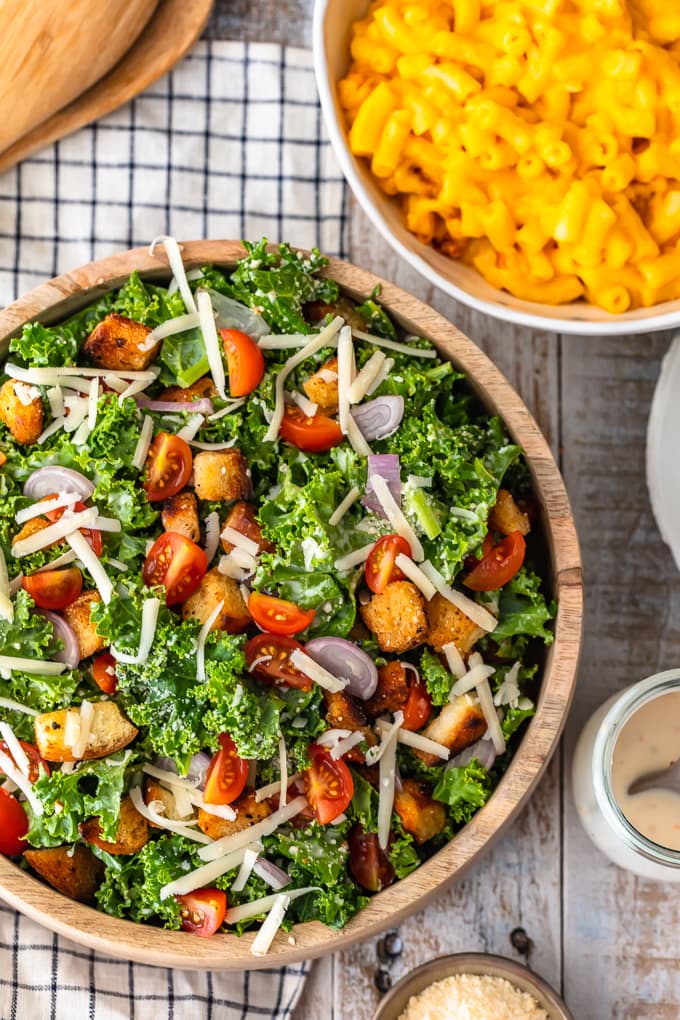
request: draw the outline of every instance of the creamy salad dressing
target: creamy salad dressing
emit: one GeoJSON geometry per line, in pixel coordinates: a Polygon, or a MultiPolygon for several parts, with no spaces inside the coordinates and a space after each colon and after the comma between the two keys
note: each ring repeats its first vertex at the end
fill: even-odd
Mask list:
{"type": "Polygon", "coordinates": [[[643,835],[660,845],[680,851],[680,794],[658,788],[650,789],[631,796],[627,792],[632,782],[644,775],[667,767],[680,756],[680,690],[661,695],[644,704],[625,724],[616,743],[612,757],[612,785],[615,796],[626,818],[643,835]]]}

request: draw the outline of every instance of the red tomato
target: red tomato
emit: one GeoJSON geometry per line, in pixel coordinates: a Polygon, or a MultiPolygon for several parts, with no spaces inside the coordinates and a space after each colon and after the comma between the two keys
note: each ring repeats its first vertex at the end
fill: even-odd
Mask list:
{"type": "Polygon", "coordinates": [[[432,711],[432,701],[424,681],[417,676],[412,670],[407,670],[411,676],[409,684],[409,696],[402,710],[404,715],[402,728],[407,730],[414,731],[420,730],[428,720],[432,711]]]}
{"type": "Polygon", "coordinates": [[[252,638],[246,643],[244,651],[248,668],[258,679],[265,680],[276,685],[283,685],[309,691],[312,686],[312,680],[290,662],[290,657],[293,651],[298,650],[304,652],[303,646],[292,638],[274,634],[262,633],[252,638]]]}
{"type": "Polygon", "coordinates": [[[92,664],[92,672],[94,680],[101,690],[108,694],[113,694],[117,687],[116,664],[116,660],[110,652],[105,652],[95,658],[92,664]]]}
{"type": "Polygon", "coordinates": [[[463,583],[469,588],[476,591],[487,591],[499,589],[513,578],[522,566],[525,556],[526,544],[521,533],[517,530],[506,537],[480,560],[476,567],[465,577],[463,583]]]}
{"type": "Polygon", "coordinates": [[[482,544],[481,551],[481,555],[479,558],[475,553],[471,553],[466,556],[464,560],[464,567],[468,572],[473,570],[478,564],[493,548],[493,537],[491,533],[487,533],[482,544]]]}
{"type": "Polygon", "coordinates": [[[214,754],[206,774],[206,780],[203,798],[206,803],[221,805],[230,804],[239,797],[245,787],[248,773],[248,762],[239,756],[235,744],[228,734],[224,733],[219,736],[220,750],[214,754]]]}
{"type": "Polygon", "coordinates": [[[174,605],[185,601],[198,587],[208,568],[207,558],[203,549],[186,537],[176,532],[165,532],[154,543],[147,554],[142,571],[143,580],[148,586],[163,585],[166,589],[166,606],[174,605]]]}
{"type": "MultiPolygon", "coordinates": [[[[29,779],[31,783],[37,782],[41,775],[41,767],[44,769],[46,774],[50,775],[50,769],[46,762],[42,759],[36,746],[19,739],[19,743],[28,757],[29,763],[29,779]]],[[[9,756],[14,763],[17,764],[6,742],[2,741],[0,744],[0,750],[9,756]]],[[[0,773],[4,773],[1,765],[0,767],[0,773]]]]}
{"type": "Polygon", "coordinates": [[[175,897],[181,905],[180,915],[182,922],[182,929],[202,937],[206,937],[215,933],[223,923],[227,907],[227,901],[225,892],[214,888],[203,888],[184,895],[175,897]]]}
{"type": "Polygon", "coordinates": [[[27,815],[20,802],[11,794],[7,792],[4,788],[0,787],[0,853],[10,856],[17,856],[23,852],[27,844],[22,837],[27,833],[29,826],[27,815]]]}
{"type": "Polygon", "coordinates": [[[345,811],[352,799],[354,791],[352,775],[344,761],[332,759],[328,750],[317,744],[311,744],[308,751],[313,765],[303,772],[305,794],[316,819],[321,824],[326,824],[332,821],[345,811]]]}
{"type": "Polygon", "coordinates": [[[394,882],[396,876],[394,868],[386,852],[380,847],[377,834],[367,833],[360,824],[355,824],[350,831],[348,836],[349,852],[349,870],[356,881],[367,890],[374,893],[380,891],[394,882]]]}
{"type": "Polygon", "coordinates": [[[296,405],[287,405],[279,431],[282,438],[287,442],[306,452],[324,452],[342,443],[345,437],[338,422],[318,411],[312,418],[308,416],[296,405]]]}
{"type": "Polygon", "coordinates": [[[235,397],[248,395],[257,388],[264,375],[265,367],[263,355],[259,347],[251,337],[244,332],[234,329],[222,329],[220,331],[227,360],[229,380],[229,388],[231,396],[235,397]]]}
{"type": "Polygon", "coordinates": [[[261,629],[277,635],[292,636],[304,630],[314,619],[315,611],[301,609],[292,602],[258,592],[252,592],[248,602],[248,609],[255,622],[261,629]]]}
{"type": "Polygon", "coordinates": [[[32,598],[38,607],[48,610],[60,610],[71,604],[80,594],[82,587],[82,575],[79,569],[72,567],[64,569],[45,571],[22,578],[22,585],[32,598]]]}
{"type": "Polygon", "coordinates": [[[146,478],[144,486],[149,501],[161,501],[179,492],[188,482],[192,472],[193,460],[190,447],[182,438],[172,434],[161,432],[153,440],[148,451],[146,461],[146,478]]]}
{"type": "MultiPolygon", "coordinates": [[[[92,549],[97,556],[101,556],[103,545],[102,536],[100,531],[87,528],[80,529],[80,532],[85,538],[92,549]]],[[[62,516],[67,508],[64,507],[46,512],[45,516],[52,522],[58,521],[62,516]]],[[[88,509],[84,503],[77,501],[70,510],[74,513],[78,513],[88,509]]],[[[54,499],[56,494],[51,494],[43,499],[54,499]]]]}
{"type": "Polygon", "coordinates": [[[401,553],[411,558],[411,549],[407,540],[401,536],[394,534],[382,537],[376,542],[368,556],[365,567],[365,581],[370,590],[377,594],[382,593],[390,582],[404,579],[404,574],[395,564],[396,556],[401,553]]]}

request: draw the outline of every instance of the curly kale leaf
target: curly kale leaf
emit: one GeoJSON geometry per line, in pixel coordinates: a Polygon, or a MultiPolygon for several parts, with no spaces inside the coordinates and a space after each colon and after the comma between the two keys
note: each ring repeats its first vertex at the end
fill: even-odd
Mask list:
{"type": "Polygon", "coordinates": [[[512,580],[501,589],[499,601],[499,622],[491,637],[498,643],[520,634],[542,639],[548,646],[554,641],[554,635],[547,625],[554,616],[556,609],[554,602],[549,604],[540,590],[541,582],[540,577],[523,566],[512,580]]]}
{"type": "Polygon", "coordinates": [[[467,823],[481,806],[488,801],[493,789],[493,781],[475,757],[467,766],[448,769],[444,770],[433,792],[434,798],[448,805],[450,815],[455,822],[461,824],[467,823]]]}

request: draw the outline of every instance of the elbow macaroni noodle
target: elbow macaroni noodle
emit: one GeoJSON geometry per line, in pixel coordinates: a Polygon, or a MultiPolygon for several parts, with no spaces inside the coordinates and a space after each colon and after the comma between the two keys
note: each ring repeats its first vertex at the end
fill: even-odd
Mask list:
{"type": "Polygon", "coordinates": [[[400,199],[407,228],[420,240],[475,267],[493,285],[526,300],[557,304],[584,298],[614,314],[680,297],[680,4],[660,0],[373,0],[365,17],[353,26],[350,70],[338,87],[347,122],[351,152],[367,159],[382,190],[400,199]]]}

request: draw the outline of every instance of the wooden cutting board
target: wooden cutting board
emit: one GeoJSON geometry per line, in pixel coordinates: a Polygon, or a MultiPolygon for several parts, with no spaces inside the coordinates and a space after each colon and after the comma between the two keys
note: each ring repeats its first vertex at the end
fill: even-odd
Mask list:
{"type": "MultiPolygon", "coordinates": [[[[177,63],[199,36],[209,15],[213,0],[143,0],[152,15],[132,46],[110,70],[94,84],[91,76],[86,91],[29,129],[24,135],[0,152],[0,174],[40,149],[104,116],[148,87],[177,63]]],[[[106,9],[110,11],[115,5],[107,3],[106,9]]],[[[3,130],[0,138],[8,137],[3,130]]],[[[4,120],[6,103],[2,107],[4,120]]],[[[90,11],[98,5],[87,6],[90,11]]],[[[69,57],[67,52],[63,59],[68,61],[69,57]]],[[[126,0],[125,6],[133,6],[126,0]]]]}

